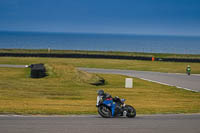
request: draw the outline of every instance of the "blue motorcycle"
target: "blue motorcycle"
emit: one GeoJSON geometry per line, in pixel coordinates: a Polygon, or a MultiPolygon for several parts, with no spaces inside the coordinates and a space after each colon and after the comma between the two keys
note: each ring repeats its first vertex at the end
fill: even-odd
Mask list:
{"type": "Polygon", "coordinates": [[[98,110],[99,115],[100,115],[105,118],[108,118],[120,116],[124,116],[130,118],[134,118],[136,115],[136,111],[133,106],[127,105],[125,103],[125,99],[121,99],[117,97],[113,98],[107,98],[103,100],[102,97],[100,100],[99,98],[98,110]]]}

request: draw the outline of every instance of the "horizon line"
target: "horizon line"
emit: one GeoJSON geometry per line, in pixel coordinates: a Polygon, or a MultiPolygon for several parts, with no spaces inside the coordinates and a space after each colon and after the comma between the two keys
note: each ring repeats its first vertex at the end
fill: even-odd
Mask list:
{"type": "Polygon", "coordinates": [[[0,30],[0,32],[18,32],[27,33],[25,32],[30,33],[42,33],[55,34],[53,33],[62,34],[92,34],[107,35],[128,35],[132,36],[130,35],[143,36],[170,36],[185,37],[200,37],[200,35],[189,35],[177,34],[179,35],[175,34],[150,34],[142,33],[144,34],[138,33],[140,34],[136,33],[123,33],[125,32],[121,33],[105,32],[74,32],[70,31],[66,32],[60,31],[33,31],[17,30],[0,30]]]}

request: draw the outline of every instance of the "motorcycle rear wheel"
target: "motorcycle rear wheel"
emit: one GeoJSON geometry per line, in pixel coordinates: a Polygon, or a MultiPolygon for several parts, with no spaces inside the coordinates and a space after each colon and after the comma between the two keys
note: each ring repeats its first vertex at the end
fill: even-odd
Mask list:
{"type": "Polygon", "coordinates": [[[135,108],[129,105],[126,105],[125,107],[127,111],[127,115],[125,115],[129,118],[134,118],[136,116],[136,112],[135,108]]]}
{"type": "Polygon", "coordinates": [[[98,107],[98,111],[99,115],[100,115],[105,118],[109,118],[113,116],[112,115],[110,108],[104,105],[101,105],[98,107]]]}

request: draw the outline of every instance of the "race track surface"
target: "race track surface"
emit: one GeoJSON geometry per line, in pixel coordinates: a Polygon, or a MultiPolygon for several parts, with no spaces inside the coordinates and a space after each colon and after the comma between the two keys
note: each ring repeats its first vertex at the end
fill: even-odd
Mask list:
{"type": "Polygon", "coordinates": [[[0,64],[0,67],[4,67],[15,68],[24,68],[28,65],[14,65],[4,64],[0,64]]]}
{"type": "Polygon", "coordinates": [[[200,133],[200,114],[194,114],[192,115],[160,115],[138,116],[135,118],[102,118],[99,116],[92,115],[94,116],[0,116],[0,132],[3,133],[200,133]]]}
{"type": "Polygon", "coordinates": [[[127,75],[125,76],[135,77],[153,82],[154,82],[171,86],[176,86],[176,87],[197,92],[200,92],[200,75],[191,75],[189,76],[185,74],[166,73],[156,72],[142,71],[126,70],[110,69],[106,69],[88,68],[78,68],[81,70],[93,73],[99,73],[114,74],[127,75]]]}

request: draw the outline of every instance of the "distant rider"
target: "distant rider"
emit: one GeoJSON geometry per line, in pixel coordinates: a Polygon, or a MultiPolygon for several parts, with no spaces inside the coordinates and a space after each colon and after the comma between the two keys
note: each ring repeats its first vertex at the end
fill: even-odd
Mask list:
{"type": "Polygon", "coordinates": [[[191,72],[191,68],[189,64],[186,69],[186,72],[189,76],[191,72]]]}

